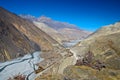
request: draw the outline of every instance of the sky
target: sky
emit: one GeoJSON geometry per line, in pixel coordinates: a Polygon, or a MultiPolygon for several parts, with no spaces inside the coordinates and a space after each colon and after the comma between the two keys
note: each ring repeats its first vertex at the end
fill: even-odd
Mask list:
{"type": "Polygon", "coordinates": [[[36,17],[39,17],[43,15],[52,18],[54,20],[63,21],[61,22],[66,22],[77,25],[80,29],[82,29],[90,31],[94,31],[103,26],[115,23],[116,22],[120,21],[120,0],[0,0],[0,6],[10,11],[19,15],[20,14],[28,14],[32,15],[36,17]]]}

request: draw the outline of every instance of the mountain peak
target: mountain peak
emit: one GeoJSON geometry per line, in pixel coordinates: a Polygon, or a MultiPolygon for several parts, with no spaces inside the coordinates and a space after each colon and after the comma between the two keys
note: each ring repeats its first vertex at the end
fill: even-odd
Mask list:
{"type": "Polygon", "coordinates": [[[37,18],[34,16],[27,14],[20,14],[19,16],[30,21],[37,21],[37,18]]]}
{"type": "Polygon", "coordinates": [[[36,17],[29,14],[20,14],[19,16],[27,18],[27,17],[34,18],[36,17]]]}
{"type": "Polygon", "coordinates": [[[37,21],[43,22],[47,21],[51,21],[52,19],[49,17],[47,17],[43,15],[37,19],[39,20],[37,21]]]}

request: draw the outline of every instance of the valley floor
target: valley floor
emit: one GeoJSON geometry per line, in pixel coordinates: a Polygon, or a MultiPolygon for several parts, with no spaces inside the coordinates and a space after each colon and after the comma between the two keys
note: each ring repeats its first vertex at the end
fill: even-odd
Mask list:
{"type": "Polygon", "coordinates": [[[18,58],[11,61],[3,62],[5,63],[0,63],[0,80],[6,80],[10,78],[8,77],[12,77],[19,74],[22,74],[27,76],[27,80],[34,80],[34,79],[36,75],[34,72],[34,68],[37,68],[37,66],[33,65],[43,60],[44,59],[40,58],[40,53],[42,52],[37,51],[39,52],[35,52],[32,54],[28,54],[21,58],[18,58]]]}

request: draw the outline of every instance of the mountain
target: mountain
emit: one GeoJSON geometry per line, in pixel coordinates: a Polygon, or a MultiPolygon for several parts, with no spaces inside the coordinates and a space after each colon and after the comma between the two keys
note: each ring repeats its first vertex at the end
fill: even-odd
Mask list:
{"type": "MultiPolygon", "coordinates": [[[[89,78],[91,80],[95,79],[98,80],[119,80],[120,78],[120,44],[119,46],[120,42],[120,22],[115,22],[117,23],[113,24],[102,27],[92,34],[86,39],[80,42],[70,50],[75,53],[77,57],[78,61],[77,66],[80,66],[78,67],[72,66],[65,70],[71,69],[76,71],[77,74],[77,70],[81,70],[81,72],[78,72],[77,76],[78,75],[85,74],[86,76],[90,76],[88,77],[82,76],[78,76],[75,78],[82,77],[82,79],[87,79],[89,78]],[[85,73],[85,72],[88,68],[88,73],[85,73]],[[115,74],[114,77],[111,73],[115,74]],[[83,63],[82,60],[85,60],[83,63]],[[84,63],[85,62],[87,63],[84,63]],[[95,73],[97,74],[94,74],[95,73]]],[[[65,74],[69,76],[68,73],[65,72],[65,74]]],[[[73,75],[75,76],[74,73],[73,75]]],[[[70,73],[72,73],[71,71],[70,73]]]]}
{"type": "Polygon", "coordinates": [[[50,35],[50,36],[56,40],[61,44],[63,44],[67,42],[69,42],[75,40],[80,40],[85,38],[90,34],[92,33],[84,30],[82,30],[78,29],[78,27],[72,24],[67,23],[65,22],[61,22],[53,20],[50,18],[43,16],[42,16],[39,18],[34,19],[30,17],[27,16],[29,15],[24,16],[26,15],[22,15],[21,17],[26,19],[30,21],[33,21],[34,24],[40,28],[41,28],[41,25],[43,30],[44,31],[50,35]],[[47,25],[47,30],[45,30],[46,28],[47,25]],[[52,30],[50,33],[51,28],[52,30]],[[43,24],[45,25],[43,26],[42,24],[43,24]],[[44,27],[45,26],[45,29],[44,27]]]}
{"type": "Polygon", "coordinates": [[[40,22],[33,21],[34,25],[35,25],[42,30],[52,37],[54,39],[60,43],[61,45],[63,41],[63,40],[67,40],[67,38],[65,37],[56,30],[50,27],[44,23],[40,22]]]}
{"type": "MultiPolygon", "coordinates": [[[[59,32],[59,37],[65,37],[64,34],[60,34],[59,30],[60,31],[64,33],[66,33],[66,35],[71,34],[80,34],[79,30],[74,27],[65,27],[63,26],[62,28],[58,27],[57,29],[52,28],[53,23],[52,22],[52,21],[57,23],[59,23],[50,19],[50,18],[42,20],[34,18],[33,16],[31,20],[29,20],[29,21],[18,16],[2,8],[0,8],[0,57],[0,61],[4,61],[12,59],[14,59],[15,60],[8,61],[4,63],[0,63],[0,78],[2,78],[2,80],[6,80],[7,79],[11,76],[13,76],[13,74],[18,75],[20,74],[16,74],[21,72],[22,75],[26,74],[25,75],[27,80],[58,80],[120,80],[120,35],[120,22],[118,22],[114,24],[103,27],[99,29],[88,37],[79,42],[74,46],[70,48],[65,48],[58,43],[59,42],[55,41],[60,39],[58,38],[57,37],[59,32]],[[51,27],[47,24],[45,22],[47,21],[51,21],[51,27]],[[25,55],[24,57],[18,58],[16,57],[22,56],[25,55]],[[55,40],[54,41],[55,35],[57,39],[55,40]],[[52,39],[52,33],[54,37],[52,39]],[[31,53],[32,54],[27,54],[27,53],[31,53]]],[[[60,21],[60,25],[64,25],[60,21]]],[[[81,36],[83,37],[84,32],[81,36]]],[[[82,31],[85,32],[86,34],[86,31],[82,31]]]]}
{"type": "MultiPolygon", "coordinates": [[[[87,50],[88,49],[94,48],[92,47],[94,44],[98,43],[102,43],[100,44],[94,45],[96,46],[100,46],[98,45],[103,46],[104,46],[108,44],[108,43],[112,41],[113,43],[114,41],[114,43],[119,41],[119,37],[119,35],[117,38],[117,36],[120,32],[120,22],[117,22],[117,23],[109,25],[102,27],[89,36],[88,38],[83,41],[79,42],[74,48],[73,46],[74,50],[76,47],[76,50],[79,50],[77,48],[83,48],[87,50]],[[118,39],[118,40],[112,40],[114,39],[118,39]],[[84,47],[80,47],[83,46],[84,43],[84,47]],[[91,45],[92,43],[93,45],[91,45]],[[86,43],[88,44],[85,44],[86,43]]],[[[85,53],[83,52],[75,52],[78,53],[85,53]]],[[[117,45],[116,45],[117,47],[119,46],[117,45]]],[[[83,49],[82,51],[84,51],[83,49]]]]}
{"type": "Polygon", "coordinates": [[[67,28],[62,28],[64,29],[60,29],[57,31],[69,40],[67,41],[74,40],[80,40],[84,39],[89,35],[92,33],[87,31],[77,29],[67,28]]]}
{"type": "Polygon", "coordinates": [[[78,29],[76,25],[75,27],[75,25],[64,22],[61,22],[53,20],[51,18],[44,16],[40,16],[42,17],[38,18],[38,22],[41,22],[46,24],[50,27],[56,30],[63,29],[63,28],[67,28],[78,29]]]}
{"type": "Polygon", "coordinates": [[[1,7],[0,8],[0,38],[1,36],[0,41],[0,56],[1,54],[0,59],[0,61],[4,61],[16,58],[17,57],[20,55],[25,55],[23,54],[31,53],[37,50],[47,51],[52,50],[55,48],[57,49],[58,48],[62,47],[59,43],[52,38],[40,29],[30,22],[24,19],[23,19],[15,14],[12,13],[6,10],[1,7]]]}
{"type": "Polygon", "coordinates": [[[29,15],[24,14],[20,14],[19,16],[32,22],[33,21],[38,21],[38,19],[36,17],[29,15]]]}
{"type": "Polygon", "coordinates": [[[84,80],[119,80],[120,78],[120,42],[120,22],[117,22],[117,23],[103,27],[99,29],[88,37],[74,46],[70,48],[70,52],[74,55],[65,58],[57,65],[53,67],[49,70],[45,72],[42,73],[44,73],[43,75],[39,75],[36,79],[37,80],[43,79],[48,80],[84,80]]]}
{"type": "Polygon", "coordinates": [[[101,27],[101,28],[92,34],[91,35],[91,36],[95,36],[106,35],[115,33],[119,32],[120,28],[120,22],[116,22],[115,24],[112,24],[101,27]]]}
{"type": "Polygon", "coordinates": [[[69,40],[67,41],[74,40],[80,40],[85,38],[90,34],[92,33],[78,28],[79,27],[73,24],[70,24],[65,22],[61,22],[53,20],[50,18],[44,16],[40,16],[42,17],[38,18],[38,21],[46,24],[50,27],[56,30],[61,34],[69,40]]]}

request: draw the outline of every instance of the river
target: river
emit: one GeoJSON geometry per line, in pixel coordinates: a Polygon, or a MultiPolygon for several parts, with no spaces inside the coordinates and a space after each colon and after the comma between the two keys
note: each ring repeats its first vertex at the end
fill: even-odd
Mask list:
{"type": "Polygon", "coordinates": [[[18,74],[21,74],[26,75],[27,78],[25,79],[30,80],[34,80],[34,79],[36,75],[34,72],[35,67],[37,70],[37,66],[33,65],[37,63],[38,63],[44,59],[42,58],[40,58],[40,56],[41,52],[37,51],[37,52],[32,53],[34,54],[28,54],[21,58],[19,58],[9,61],[2,63],[0,63],[0,80],[6,80],[10,78],[8,77],[12,77],[18,74]]]}

